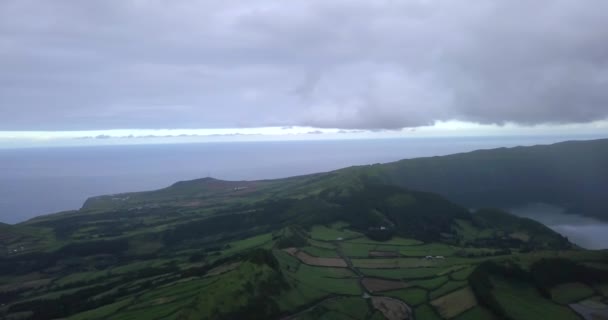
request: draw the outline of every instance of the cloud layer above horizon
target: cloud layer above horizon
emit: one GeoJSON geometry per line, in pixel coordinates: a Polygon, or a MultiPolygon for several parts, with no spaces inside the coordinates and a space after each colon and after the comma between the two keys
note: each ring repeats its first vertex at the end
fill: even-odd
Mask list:
{"type": "Polygon", "coordinates": [[[469,1],[431,0],[401,1],[318,0],[260,1],[70,0],[3,0],[0,5],[0,130],[90,130],[136,128],[221,128],[287,126],[356,129],[392,129],[423,126],[453,120],[490,124],[514,123],[524,125],[555,123],[583,123],[608,119],[608,1],[599,0],[581,1],[569,0],[477,0],[469,1]]]}

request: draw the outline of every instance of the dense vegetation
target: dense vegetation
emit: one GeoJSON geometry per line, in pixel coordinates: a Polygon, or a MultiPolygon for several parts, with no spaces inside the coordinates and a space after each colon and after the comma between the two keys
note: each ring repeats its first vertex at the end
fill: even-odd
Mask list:
{"type": "Polygon", "coordinates": [[[605,200],[605,191],[608,187],[608,138],[603,140],[566,142],[543,146],[491,149],[439,157],[420,158],[373,166],[365,169],[373,172],[389,183],[413,189],[438,193],[457,203],[471,207],[501,207],[506,208],[540,202],[557,205],[573,212],[608,219],[608,204],[605,200]]]}

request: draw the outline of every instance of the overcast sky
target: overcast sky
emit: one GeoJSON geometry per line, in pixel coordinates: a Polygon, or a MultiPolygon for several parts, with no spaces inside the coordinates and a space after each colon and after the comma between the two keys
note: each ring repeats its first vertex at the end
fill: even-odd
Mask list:
{"type": "Polygon", "coordinates": [[[438,121],[472,122],[484,125],[511,123],[516,126],[601,123],[608,118],[608,0],[476,0],[464,1],[442,0],[392,1],[324,0],[257,1],[105,0],[1,0],[0,5],[0,131],[64,131],[77,130],[238,128],[291,126],[344,129],[399,129],[433,125],[438,121]]]}

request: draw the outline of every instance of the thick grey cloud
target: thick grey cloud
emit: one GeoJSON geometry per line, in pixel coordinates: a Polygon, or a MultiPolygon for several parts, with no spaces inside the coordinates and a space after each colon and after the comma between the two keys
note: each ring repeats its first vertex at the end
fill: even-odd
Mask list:
{"type": "Polygon", "coordinates": [[[525,124],[585,122],[608,118],[608,1],[542,0],[489,0],[455,1],[448,0],[376,1],[340,0],[249,1],[79,0],[4,0],[0,2],[0,130],[64,130],[130,128],[182,128],[298,125],[358,129],[398,128],[454,119],[484,123],[516,122],[525,124]]]}

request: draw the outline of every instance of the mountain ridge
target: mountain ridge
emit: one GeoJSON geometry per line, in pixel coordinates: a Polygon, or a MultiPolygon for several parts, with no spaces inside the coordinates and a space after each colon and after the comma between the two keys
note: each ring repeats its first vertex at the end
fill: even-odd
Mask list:
{"type": "Polygon", "coordinates": [[[273,184],[285,181],[304,181],[336,175],[350,175],[352,171],[374,177],[384,183],[412,189],[437,193],[453,201],[472,207],[500,207],[504,209],[540,202],[560,206],[571,212],[608,220],[608,203],[604,203],[602,190],[608,189],[608,166],[602,165],[608,162],[608,138],[582,141],[566,141],[548,145],[522,146],[504,148],[485,149],[447,155],[406,159],[380,164],[353,166],[326,172],[275,179],[231,181],[208,177],[191,180],[179,181],[166,188],[150,191],[125,193],[108,196],[97,196],[87,199],[83,205],[83,209],[87,209],[95,201],[107,201],[108,197],[141,195],[165,191],[184,190],[187,186],[204,188],[213,185],[224,185],[226,190],[250,192],[249,187],[265,189],[273,184]],[[530,164],[507,161],[521,154],[529,158],[530,164]],[[568,172],[576,169],[581,170],[583,174],[568,172]],[[560,162],[557,158],[566,156],[570,158],[560,162]],[[527,190],[517,191],[524,186],[527,190]],[[544,179],[548,182],[537,182],[544,179]]]}

